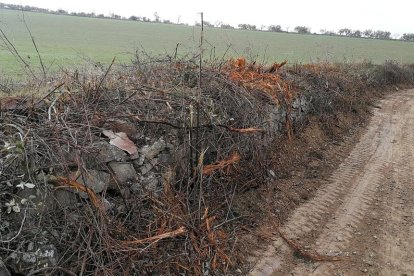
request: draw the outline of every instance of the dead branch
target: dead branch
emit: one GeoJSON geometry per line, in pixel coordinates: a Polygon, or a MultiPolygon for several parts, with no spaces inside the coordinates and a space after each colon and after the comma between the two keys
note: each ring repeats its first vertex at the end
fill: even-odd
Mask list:
{"type": "Polygon", "coordinates": [[[241,157],[238,153],[233,153],[228,159],[222,160],[217,162],[213,164],[207,165],[203,167],[202,172],[205,175],[209,175],[213,173],[214,171],[225,168],[240,161],[241,157]]]}
{"type": "Polygon", "coordinates": [[[46,272],[51,270],[52,272],[55,271],[60,271],[64,272],[64,273],[72,276],[76,276],[77,274],[65,268],[56,266],[52,266],[54,267],[46,267],[32,271],[26,275],[28,276],[32,276],[37,274],[46,272]]]}
{"type": "MultiPolygon", "coordinates": [[[[285,242],[297,253],[304,258],[315,262],[321,262],[338,261],[342,261],[346,260],[346,258],[342,256],[341,257],[333,256],[320,255],[319,253],[315,252],[310,252],[306,250],[299,244],[290,239],[281,231],[279,226],[276,222],[272,220],[271,223],[273,224],[274,228],[276,231],[285,242]]],[[[270,212],[269,208],[267,212],[270,212]]]]}
{"type": "Polygon", "coordinates": [[[54,185],[55,185],[60,188],[72,188],[78,191],[85,192],[89,197],[93,205],[99,210],[103,210],[103,206],[101,201],[96,195],[93,191],[93,190],[77,182],[62,176],[50,176],[48,182],[54,185]]]}
{"type": "Polygon", "coordinates": [[[139,240],[125,241],[121,242],[125,245],[134,245],[148,243],[157,242],[164,239],[179,236],[185,234],[187,231],[185,227],[183,226],[182,226],[177,229],[173,231],[150,237],[143,239],[139,240]]]}
{"type": "Polygon", "coordinates": [[[296,252],[303,257],[310,260],[317,262],[341,261],[343,261],[347,259],[343,256],[339,257],[333,256],[320,255],[319,253],[315,252],[309,252],[306,250],[302,248],[302,246],[290,239],[286,237],[286,235],[279,229],[277,229],[277,231],[284,241],[296,252]]]}
{"type": "MultiPolygon", "coordinates": [[[[140,123],[155,124],[163,124],[171,127],[177,129],[189,129],[208,128],[219,127],[227,129],[228,131],[242,133],[250,133],[261,132],[265,132],[265,130],[263,129],[251,127],[249,128],[236,128],[229,126],[221,124],[207,124],[196,126],[191,127],[191,126],[182,127],[166,121],[147,120],[143,120],[138,117],[139,116],[133,115],[132,114],[128,116],[132,118],[135,120],[140,123]]],[[[118,118],[124,118],[127,116],[118,116],[118,118]]]]}

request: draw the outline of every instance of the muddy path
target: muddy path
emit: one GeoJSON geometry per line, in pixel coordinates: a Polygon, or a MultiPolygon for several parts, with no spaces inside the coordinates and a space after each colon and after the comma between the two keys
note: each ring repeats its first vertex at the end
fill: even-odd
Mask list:
{"type": "Polygon", "coordinates": [[[317,262],[302,258],[280,237],[275,236],[272,242],[260,255],[250,275],[261,275],[414,275],[414,90],[405,90],[390,96],[381,101],[379,106],[373,110],[372,120],[351,153],[333,173],[328,184],[322,186],[313,199],[307,202],[295,210],[283,226],[278,229],[307,252],[316,252],[323,256],[339,256],[343,260],[334,262],[317,262]]]}

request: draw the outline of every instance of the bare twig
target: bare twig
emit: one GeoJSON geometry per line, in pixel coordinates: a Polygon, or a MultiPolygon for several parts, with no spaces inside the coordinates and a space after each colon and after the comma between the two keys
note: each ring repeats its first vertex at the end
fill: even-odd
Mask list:
{"type": "Polygon", "coordinates": [[[96,92],[98,93],[100,89],[101,88],[103,83],[112,67],[115,61],[116,57],[114,57],[112,61],[111,62],[111,63],[105,72],[105,73],[101,79],[98,86],[97,85],[96,92]]]}
{"type": "Polygon", "coordinates": [[[36,103],[36,105],[42,102],[43,101],[52,94],[58,89],[64,85],[65,83],[63,82],[61,83],[56,86],[43,97],[39,100],[36,103]]]}
{"type": "Polygon", "coordinates": [[[25,209],[22,221],[19,229],[16,235],[13,237],[7,240],[0,240],[0,243],[9,243],[16,239],[17,238],[18,238],[22,231],[26,218],[26,209],[25,209]]]}
{"type": "Polygon", "coordinates": [[[174,237],[181,235],[187,232],[186,228],[183,226],[182,226],[177,229],[173,231],[164,233],[159,235],[154,236],[147,238],[139,240],[125,241],[123,241],[123,244],[128,245],[133,245],[142,244],[146,243],[157,242],[163,239],[174,237]]]}
{"type": "Polygon", "coordinates": [[[43,74],[44,81],[46,78],[46,73],[45,66],[44,66],[42,58],[38,49],[37,45],[33,36],[30,29],[29,28],[26,21],[24,12],[22,9],[22,14],[23,22],[29,34],[33,45],[37,53],[42,70],[43,74]]]}
{"type": "Polygon", "coordinates": [[[0,31],[1,35],[0,37],[6,46],[10,53],[15,57],[18,62],[24,65],[23,67],[26,72],[26,69],[29,70],[30,75],[35,78],[36,77],[30,66],[22,57],[17,49],[14,45],[9,39],[2,29],[0,27],[0,31]]]}
{"type": "Polygon", "coordinates": [[[32,271],[26,275],[28,276],[32,276],[37,274],[46,272],[51,270],[52,272],[55,271],[59,271],[59,270],[69,275],[73,276],[77,276],[77,274],[65,268],[57,266],[52,266],[54,267],[46,267],[42,268],[32,271]]]}

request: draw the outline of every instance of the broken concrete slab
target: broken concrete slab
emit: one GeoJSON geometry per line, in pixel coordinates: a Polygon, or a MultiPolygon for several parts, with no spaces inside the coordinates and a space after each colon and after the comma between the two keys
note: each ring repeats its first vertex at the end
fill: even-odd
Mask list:
{"type": "Polygon", "coordinates": [[[160,179],[161,177],[154,174],[155,173],[150,173],[148,176],[144,177],[140,176],[139,182],[135,183],[131,186],[131,189],[136,192],[141,193],[145,191],[148,191],[156,193],[160,191],[161,189],[160,183],[160,179]]]}
{"type": "Polygon", "coordinates": [[[62,189],[56,189],[53,193],[54,200],[55,200],[54,204],[60,208],[63,209],[70,209],[77,208],[77,203],[78,203],[76,194],[68,190],[62,189]]]}
{"type": "Polygon", "coordinates": [[[146,164],[140,168],[140,171],[142,175],[144,175],[151,171],[153,169],[153,165],[150,163],[148,163],[146,164]]]}
{"type": "Polygon", "coordinates": [[[149,191],[154,192],[158,192],[160,189],[160,184],[159,186],[160,180],[160,179],[154,175],[153,174],[147,177],[142,179],[141,181],[144,188],[149,191]]]}
{"type": "Polygon", "coordinates": [[[34,243],[32,250],[18,253],[14,252],[9,256],[12,261],[11,267],[15,273],[18,273],[24,275],[28,274],[28,272],[39,269],[39,268],[56,266],[58,259],[58,253],[56,247],[52,244],[41,245],[37,246],[34,243]]]}
{"type": "Polygon", "coordinates": [[[110,161],[109,166],[112,170],[116,179],[119,184],[127,184],[127,183],[136,181],[138,178],[138,176],[132,163],[124,162],[111,162],[110,161]]]}
{"type": "Polygon", "coordinates": [[[94,143],[94,147],[98,149],[99,151],[97,155],[95,156],[95,160],[100,163],[107,163],[113,161],[126,161],[127,157],[127,154],[122,150],[106,142],[99,142],[95,144],[94,143]]]}
{"type": "Polygon", "coordinates": [[[88,170],[88,171],[82,174],[77,180],[80,184],[82,184],[91,189],[96,193],[100,193],[106,189],[109,185],[111,178],[110,174],[102,171],[92,170],[88,170]]]}
{"type": "Polygon", "coordinates": [[[168,144],[161,138],[155,142],[151,146],[147,145],[141,148],[140,151],[144,157],[148,160],[150,160],[154,158],[161,152],[168,147],[168,144]]]}

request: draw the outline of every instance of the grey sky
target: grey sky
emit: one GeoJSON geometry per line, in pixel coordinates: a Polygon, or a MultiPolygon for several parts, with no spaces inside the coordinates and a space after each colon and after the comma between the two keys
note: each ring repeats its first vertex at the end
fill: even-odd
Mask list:
{"type": "Polygon", "coordinates": [[[92,0],[73,0],[69,1],[51,0],[0,0],[2,2],[36,6],[55,10],[60,8],[70,11],[79,11],[109,14],[114,13],[127,17],[131,15],[144,16],[152,18],[156,11],[162,18],[177,22],[178,18],[183,22],[193,24],[199,17],[198,12],[203,11],[205,15],[205,20],[214,23],[219,21],[236,26],[240,23],[256,24],[259,29],[261,25],[279,24],[284,28],[289,27],[291,31],[296,25],[303,25],[311,27],[312,31],[317,32],[321,29],[334,30],[345,27],[363,30],[367,29],[386,30],[395,34],[414,33],[414,22],[412,18],[414,9],[414,0],[396,0],[392,1],[386,0],[343,0],[339,1],[331,0],[289,0],[285,1],[269,0],[240,1],[210,0],[197,1],[183,0],[177,0],[173,1],[161,0],[138,1],[130,0],[104,1],[92,0]]]}

